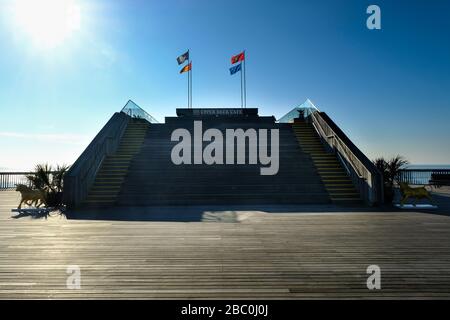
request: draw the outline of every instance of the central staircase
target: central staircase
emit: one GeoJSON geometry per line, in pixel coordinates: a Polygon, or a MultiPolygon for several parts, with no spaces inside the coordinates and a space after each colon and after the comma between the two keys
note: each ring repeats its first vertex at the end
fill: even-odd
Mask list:
{"type": "MultiPolygon", "coordinates": [[[[126,206],[181,205],[199,205],[220,204],[224,205],[243,204],[261,205],[266,204],[298,204],[361,203],[359,195],[335,154],[327,152],[312,124],[297,119],[295,123],[276,123],[265,120],[250,120],[246,119],[222,121],[222,119],[203,121],[203,131],[214,127],[222,132],[225,141],[226,129],[262,129],[279,129],[279,172],[272,176],[260,174],[261,164],[248,164],[248,144],[246,150],[246,164],[188,164],[174,165],[171,160],[171,150],[179,141],[171,141],[171,135],[174,130],[181,127],[188,130],[193,138],[193,121],[180,120],[162,124],[150,123],[141,119],[130,118],[116,152],[104,159],[83,205],[93,207],[126,206]]],[[[202,142],[204,147],[211,142],[202,142]]],[[[272,143],[269,138],[268,151],[272,143]]],[[[237,155],[235,150],[235,163],[237,155]]]]}
{"type": "MultiPolygon", "coordinates": [[[[220,121],[208,123],[203,122],[205,131],[209,126],[218,129],[225,135],[225,129],[279,129],[280,140],[279,163],[279,169],[278,174],[271,176],[260,176],[260,164],[255,165],[251,164],[239,165],[194,165],[174,165],[171,160],[171,150],[178,142],[171,142],[171,133],[178,125],[162,124],[151,124],[142,146],[131,162],[120,191],[117,197],[116,205],[129,206],[170,205],[245,204],[321,204],[330,203],[330,198],[309,154],[301,149],[289,124],[262,123],[245,121],[224,123],[220,121]]],[[[182,126],[193,133],[193,122],[182,126]]],[[[245,157],[248,159],[248,149],[245,157]]]]}

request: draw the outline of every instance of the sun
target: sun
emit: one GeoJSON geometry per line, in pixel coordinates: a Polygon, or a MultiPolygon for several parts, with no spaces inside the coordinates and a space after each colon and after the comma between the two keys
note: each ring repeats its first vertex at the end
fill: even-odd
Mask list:
{"type": "Polygon", "coordinates": [[[76,0],[16,0],[13,10],[14,14],[14,18],[18,28],[29,37],[32,42],[39,47],[44,48],[53,48],[60,45],[76,31],[80,28],[80,7],[76,0]]]}

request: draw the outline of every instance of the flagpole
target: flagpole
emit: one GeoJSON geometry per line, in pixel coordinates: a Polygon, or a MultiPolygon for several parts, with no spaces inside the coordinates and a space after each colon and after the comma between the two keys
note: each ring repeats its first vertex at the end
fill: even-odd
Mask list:
{"type": "Polygon", "coordinates": [[[244,67],[243,65],[244,69],[244,108],[246,108],[246,54],[244,49],[244,67]]]}
{"type": "MultiPolygon", "coordinates": [[[[190,85],[189,70],[187,76],[188,83],[188,87],[187,89],[188,91],[187,96],[188,100],[187,107],[189,110],[190,100],[190,85]]],[[[190,63],[190,56],[188,60],[188,66],[190,63]]],[[[188,57],[189,55],[189,49],[188,51],[188,57]]]]}
{"type": "Polygon", "coordinates": [[[189,72],[190,80],[190,107],[192,110],[192,66],[191,64],[191,68],[189,72]]]}
{"type": "Polygon", "coordinates": [[[241,107],[242,109],[244,105],[243,102],[243,78],[242,67],[240,71],[241,77],[241,107]]]}
{"type": "MultiPolygon", "coordinates": [[[[190,103],[190,107],[192,110],[192,62],[193,61],[189,60],[190,67],[189,73],[188,76],[190,80],[190,100],[189,105],[190,103]]],[[[189,59],[190,59],[191,55],[189,52],[189,59]]]]}
{"type": "Polygon", "coordinates": [[[187,91],[188,89],[187,98],[187,107],[189,110],[190,96],[190,86],[189,73],[187,76],[188,80],[187,84],[188,83],[187,91]]]}

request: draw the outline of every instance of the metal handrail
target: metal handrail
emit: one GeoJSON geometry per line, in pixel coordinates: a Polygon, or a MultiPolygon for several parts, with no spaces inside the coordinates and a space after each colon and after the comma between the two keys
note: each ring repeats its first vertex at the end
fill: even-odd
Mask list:
{"type": "Polygon", "coordinates": [[[378,171],[372,167],[372,163],[363,155],[364,161],[371,164],[367,166],[360,158],[361,156],[355,154],[347,144],[340,136],[324,119],[319,111],[313,111],[309,117],[314,127],[318,133],[330,148],[339,155],[341,162],[345,165],[348,172],[353,179],[355,185],[369,204],[379,203],[383,203],[382,194],[382,178],[378,171]],[[349,171],[348,165],[352,168],[353,173],[349,171]]]}
{"type": "Polygon", "coordinates": [[[69,207],[75,207],[81,204],[88,195],[88,191],[94,182],[96,175],[102,164],[104,159],[116,151],[119,145],[122,136],[128,124],[131,119],[142,119],[152,123],[157,123],[156,119],[154,118],[132,101],[130,99],[120,112],[115,113],[108,122],[96,136],[86,149],[80,156],[65,175],[64,180],[65,189],[64,196],[65,204],[69,207]]]}
{"type": "MultiPolygon", "coordinates": [[[[351,174],[351,170],[349,169],[347,164],[346,164],[344,160],[340,154],[341,153],[337,153],[337,155],[339,159],[343,165],[345,169],[345,170],[348,174],[349,175],[351,174]]],[[[359,175],[358,178],[361,178],[359,175]]]]}
{"type": "Polygon", "coordinates": [[[115,152],[119,145],[122,136],[127,126],[130,117],[122,113],[115,113],[107,123],[100,131],[86,149],[71,167],[64,177],[64,198],[65,204],[69,207],[75,207],[82,203],[87,196],[89,189],[93,183],[96,175],[104,159],[109,155],[115,152]]]}
{"type": "Polygon", "coordinates": [[[358,158],[339,137],[333,130],[330,126],[328,126],[324,120],[320,116],[319,112],[315,112],[310,115],[316,121],[312,123],[315,125],[317,123],[321,129],[323,136],[328,139],[332,139],[332,142],[327,141],[331,147],[339,152],[341,156],[344,155],[344,157],[349,163],[358,175],[360,178],[368,180],[372,174],[370,172],[358,158]],[[323,128],[325,125],[326,131],[323,128]]]}
{"type": "MultiPolygon", "coordinates": [[[[346,146],[342,142],[337,136],[336,134],[326,134],[320,123],[317,125],[313,120],[313,122],[312,124],[318,134],[324,138],[328,139],[332,139],[336,138],[340,146],[346,146]]],[[[363,176],[359,174],[358,170],[353,166],[353,163],[349,163],[358,175],[359,178],[364,178],[363,176]]],[[[350,171],[347,165],[343,161],[343,164],[347,172],[350,173],[350,171]]],[[[343,160],[341,155],[342,154],[338,153],[338,156],[343,160]]],[[[333,147],[330,143],[330,147],[334,148],[333,147]]],[[[331,128],[329,129],[333,132],[331,128]]]]}

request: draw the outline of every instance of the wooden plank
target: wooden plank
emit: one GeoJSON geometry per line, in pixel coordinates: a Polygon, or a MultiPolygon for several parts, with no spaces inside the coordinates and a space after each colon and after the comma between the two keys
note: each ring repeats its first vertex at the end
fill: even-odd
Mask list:
{"type": "MultiPolygon", "coordinates": [[[[3,190],[0,194],[0,298],[84,298],[88,299],[107,298],[119,299],[182,298],[222,299],[227,298],[261,298],[284,299],[319,298],[450,298],[450,216],[410,212],[327,212],[299,213],[273,209],[254,211],[231,210],[218,212],[207,210],[198,222],[162,221],[68,220],[60,216],[37,219],[32,217],[12,218],[10,210],[18,203],[18,193],[3,190]],[[382,290],[371,291],[366,288],[366,267],[373,264],[380,265],[382,290]],[[81,290],[71,290],[66,287],[67,265],[78,265],[81,270],[81,290]],[[226,215],[230,218],[220,221],[220,215],[226,215]]],[[[182,215],[186,208],[172,209],[182,215]]]]}

